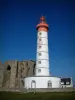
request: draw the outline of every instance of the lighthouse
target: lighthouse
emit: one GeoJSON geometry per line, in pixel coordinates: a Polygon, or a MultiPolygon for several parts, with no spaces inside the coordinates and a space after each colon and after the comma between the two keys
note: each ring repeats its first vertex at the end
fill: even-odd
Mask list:
{"type": "Polygon", "coordinates": [[[46,20],[44,16],[43,15],[40,19],[40,23],[36,26],[37,32],[37,50],[36,63],[36,76],[50,76],[49,69],[49,59],[48,46],[48,31],[49,27],[47,23],[46,24],[46,20]]]}
{"type": "Polygon", "coordinates": [[[48,33],[49,27],[47,23],[46,24],[46,20],[44,16],[43,15],[40,19],[39,25],[38,23],[36,27],[37,33],[37,50],[36,59],[36,63],[35,76],[27,77],[24,79],[24,88],[28,88],[26,89],[31,88],[60,88],[61,86],[61,78],[59,77],[50,76],[50,70],[49,61],[49,57],[48,42],[48,33]]]}

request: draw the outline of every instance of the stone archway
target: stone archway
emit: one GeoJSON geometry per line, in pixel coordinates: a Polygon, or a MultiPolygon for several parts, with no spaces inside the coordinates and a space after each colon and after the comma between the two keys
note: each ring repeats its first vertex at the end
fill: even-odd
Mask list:
{"type": "Polygon", "coordinates": [[[32,80],[31,84],[31,88],[36,88],[36,84],[35,80],[32,80]]]}

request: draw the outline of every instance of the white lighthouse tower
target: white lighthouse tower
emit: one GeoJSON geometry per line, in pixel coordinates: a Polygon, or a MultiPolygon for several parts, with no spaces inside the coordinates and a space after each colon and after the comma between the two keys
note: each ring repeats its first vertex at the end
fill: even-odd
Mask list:
{"type": "Polygon", "coordinates": [[[37,52],[36,65],[36,76],[49,76],[50,75],[49,72],[49,59],[48,46],[48,23],[47,25],[46,20],[43,15],[40,19],[40,23],[38,24],[36,28],[37,30],[37,52]]]}
{"type": "Polygon", "coordinates": [[[35,76],[31,77],[26,77],[24,80],[24,84],[25,82],[24,88],[60,88],[61,86],[61,79],[58,77],[57,77],[50,76],[50,75],[49,71],[50,73],[49,60],[48,45],[48,31],[49,27],[47,23],[46,24],[46,20],[43,15],[40,19],[40,23],[36,25],[38,26],[36,27],[37,31],[37,52],[36,61],[36,65],[35,76]]]}

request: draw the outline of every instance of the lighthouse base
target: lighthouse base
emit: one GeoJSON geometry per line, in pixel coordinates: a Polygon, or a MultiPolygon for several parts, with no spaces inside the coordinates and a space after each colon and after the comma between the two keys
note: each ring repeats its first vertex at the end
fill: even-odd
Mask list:
{"type": "Polygon", "coordinates": [[[55,77],[45,76],[37,76],[33,77],[28,77],[24,79],[24,84],[25,82],[24,88],[60,88],[61,86],[61,79],[59,77],[55,77]]]}

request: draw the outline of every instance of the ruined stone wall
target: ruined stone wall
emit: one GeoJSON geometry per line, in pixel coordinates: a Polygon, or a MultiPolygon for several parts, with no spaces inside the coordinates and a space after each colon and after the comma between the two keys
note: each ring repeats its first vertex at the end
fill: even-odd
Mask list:
{"type": "Polygon", "coordinates": [[[24,86],[24,78],[28,76],[32,76],[36,73],[34,73],[35,69],[35,62],[33,61],[20,61],[22,62],[18,62],[18,86],[19,88],[23,88],[24,86]]]}
{"type": "Polygon", "coordinates": [[[27,76],[34,76],[35,74],[35,69],[36,63],[35,62],[31,60],[32,61],[28,61],[28,67],[27,76]]]}
{"type": "Polygon", "coordinates": [[[4,63],[4,72],[3,83],[3,87],[7,88],[11,88],[15,87],[16,79],[16,75],[17,65],[17,61],[8,61],[4,63]]]}
{"type": "Polygon", "coordinates": [[[17,87],[22,88],[23,86],[23,82],[22,78],[26,77],[27,75],[27,71],[28,65],[27,67],[27,62],[21,61],[19,62],[18,63],[18,80],[17,87]]]}
{"type": "Polygon", "coordinates": [[[0,61],[0,87],[2,87],[3,77],[3,72],[4,66],[0,61]]]}
{"type": "MultiPolygon", "coordinates": [[[[2,67],[0,67],[0,83],[0,87],[7,88],[23,88],[24,86],[24,78],[28,76],[34,76],[35,74],[35,63],[36,65],[35,61],[30,61],[32,60],[28,61],[19,61],[13,60],[15,61],[12,60],[10,61],[6,61],[4,64],[3,70],[1,70],[2,67]]],[[[1,64],[0,62],[0,66],[2,66],[1,64]]]]}

